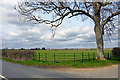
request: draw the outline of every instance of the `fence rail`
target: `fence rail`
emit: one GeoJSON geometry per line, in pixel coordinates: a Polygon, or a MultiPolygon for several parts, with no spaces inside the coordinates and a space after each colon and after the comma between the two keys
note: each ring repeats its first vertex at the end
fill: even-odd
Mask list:
{"type": "MultiPolygon", "coordinates": [[[[73,61],[75,63],[77,61],[83,61],[81,62],[90,61],[94,61],[96,59],[97,53],[36,53],[33,51],[18,51],[20,52],[16,51],[3,51],[2,53],[3,57],[5,57],[17,60],[19,61],[23,61],[36,60],[40,62],[51,62],[49,61],[54,62],[59,62],[62,61],[60,62],[73,61]]],[[[104,53],[105,58],[108,59],[114,59],[114,55],[113,57],[112,53],[104,53]]]]}
{"type": "MultiPolygon", "coordinates": [[[[93,53],[36,53],[33,58],[34,59],[39,61],[39,62],[43,61],[44,62],[52,61],[56,62],[65,61],[63,62],[68,61],[75,61],[73,62],[79,61],[83,61],[81,62],[88,61],[94,61],[96,58],[97,54],[93,53]]],[[[112,53],[105,53],[105,58],[108,59],[112,59],[113,58],[112,53]]]]}

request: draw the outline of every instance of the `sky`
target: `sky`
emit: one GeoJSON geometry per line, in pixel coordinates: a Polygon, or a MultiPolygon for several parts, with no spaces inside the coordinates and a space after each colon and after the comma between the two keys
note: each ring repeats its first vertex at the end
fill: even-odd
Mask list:
{"type": "MultiPolygon", "coordinates": [[[[0,16],[0,39],[1,37],[0,41],[1,45],[0,48],[21,48],[33,48],[37,47],[40,48],[44,47],[48,49],[67,48],[96,48],[96,42],[94,30],[94,22],[88,18],[86,21],[81,21],[81,17],[79,16],[71,19],[67,19],[67,18],[63,21],[62,25],[61,25],[58,27],[55,35],[53,39],[51,36],[52,36],[52,31],[50,27],[48,25],[44,24],[34,24],[31,22],[23,22],[20,20],[20,16],[16,10],[14,8],[15,4],[16,6],[18,1],[19,2],[22,0],[1,0],[0,3],[0,11],[1,9],[0,16]]],[[[118,37],[117,33],[114,33],[111,38],[111,41],[105,34],[104,39],[104,47],[106,48],[110,48],[117,47],[118,45],[118,37]]]]}

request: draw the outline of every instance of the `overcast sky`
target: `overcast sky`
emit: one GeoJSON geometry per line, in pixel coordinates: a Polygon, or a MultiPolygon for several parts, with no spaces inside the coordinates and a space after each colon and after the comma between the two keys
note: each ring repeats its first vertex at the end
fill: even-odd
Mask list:
{"type": "MultiPolygon", "coordinates": [[[[2,42],[2,48],[6,48],[4,47],[11,48],[32,48],[37,47],[41,48],[43,47],[52,49],[53,48],[96,48],[96,45],[95,34],[93,30],[94,28],[94,24],[92,20],[88,19],[85,22],[81,21],[81,17],[79,16],[71,19],[67,19],[67,18],[63,21],[62,25],[59,26],[57,30],[54,38],[51,37],[52,33],[51,29],[48,25],[42,24],[36,24],[24,22],[20,21],[20,16],[14,8],[14,7],[17,3],[18,2],[22,0],[1,0],[0,3],[0,11],[1,9],[0,16],[0,31],[2,34],[2,35],[0,34],[0,35],[2,42]]],[[[118,46],[118,38],[117,33],[112,36],[111,41],[110,41],[108,37],[104,36],[105,49],[106,48],[110,48],[118,46]]]]}

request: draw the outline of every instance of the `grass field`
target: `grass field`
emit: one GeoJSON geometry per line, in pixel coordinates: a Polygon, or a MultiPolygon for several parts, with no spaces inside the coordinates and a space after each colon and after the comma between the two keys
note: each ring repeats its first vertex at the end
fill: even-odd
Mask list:
{"type": "Polygon", "coordinates": [[[105,49],[104,54],[106,58],[106,60],[96,60],[95,58],[97,54],[97,50],[35,50],[35,53],[34,58],[36,59],[29,61],[17,61],[12,59],[6,58],[2,58],[3,60],[15,63],[27,65],[37,66],[41,66],[46,67],[44,66],[51,67],[80,67],[84,68],[89,67],[101,67],[110,65],[114,64],[116,64],[120,61],[114,59],[111,57],[113,59],[107,59],[108,57],[108,52],[110,57],[111,53],[112,55],[112,51],[110,50],[106,50],[105,49]],[[83,57],[82,59],[82,52],[84,56],[83,57]],[[40,56],[39,58],[39,54],[40,52],[40,56]],[[93,54],[94,52],[94,56],[93,58],[93,54]],[[40,62],[39,60],[40,58],[40,62]],[[83,58],[83,62],[82,60],[83,58]]]}
{"type": "MultiPolygon", "coordinates": [[[[72,61],[87,60],[94,60],[96,58],[97,54],[97,50],[36,50],[35,53],[35,59],[39,60],[39,57],[40,59],[40,61],[72,61]],[[39,56],[40,54],[40,57],[39,56]]],[[[108,55],[110,57],[112,55],[112,51],[110,50],[105,50],[104,53],[105,57],[108,58],[108,55]],[[109,55],[108,54],[109,52],[109,55]]]]}
{"type": "Polygon", "coordinates": [[[57,62],[53,63],[55,62],[39,62],[38,60],[26,61],[16,61],[12,59],[6,58],[2,58],[2,60],[3,60],[14,63],[26,65],[34,66],[41,67],[47,67],[47,68],[51,67],[49,68],[54,67],[52,68],[56,67],[54,68],[59,67],[70,67],[81,68],[96,67],[110,66],[111,65],[120,63],[118,62],[120,61],[112,60],[100,60],[90,61],[86,61],[82,63],[81,61],[77,61],[75,62],[71,61],[63,62],[65,61],[57,62]]]}

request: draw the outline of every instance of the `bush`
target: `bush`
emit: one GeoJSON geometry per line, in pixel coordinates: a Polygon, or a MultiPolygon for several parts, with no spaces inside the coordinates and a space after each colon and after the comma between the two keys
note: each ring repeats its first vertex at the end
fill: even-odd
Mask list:
{"type": "Polygon", "coordinates": [[[116,47],[112,49],[112,53],[114,57],[120,57],[120,47],[116,47]]]}
{"type": "Polygon", "coordinates": [[[42,50],[46,50],[44,46],[42,49],[42,50]]]}
{"type": "Polygon", "coordinates": [[[34,52],[35,51],[27,50],[2,50],[2,57],[6,57],[9,58],[16,60],[23,61],[32,60],[32,59],[34,52]]]}

